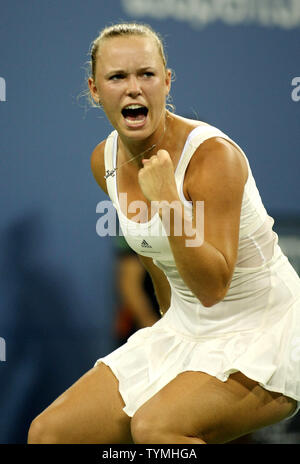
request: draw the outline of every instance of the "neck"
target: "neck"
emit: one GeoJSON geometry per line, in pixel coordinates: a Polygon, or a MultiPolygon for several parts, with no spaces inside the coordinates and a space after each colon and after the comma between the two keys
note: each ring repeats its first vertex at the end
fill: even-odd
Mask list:
{"type": "Polygon", "coordinates": [[[135,141],[126,139],[126,141],[120,137],[122,144],[122,148],[124,152],[126,160],[130,160],[138,165],[142,164],[141,163],[141,159],[149,158],[155,154],[160,147],[161,143],[164,141],[166,129],[166,118],[164,118],[157,128],[154,133],[150,136],[144,139],[135,141]]]}

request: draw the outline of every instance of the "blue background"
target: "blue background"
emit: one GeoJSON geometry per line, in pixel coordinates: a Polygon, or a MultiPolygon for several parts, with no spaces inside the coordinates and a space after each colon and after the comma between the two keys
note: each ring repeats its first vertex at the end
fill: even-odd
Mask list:
{"type": "Polygon", "coordinates": [[[0,153],[1,192],[0,201],[0,335],[6,341],[6,361],[0,362],[0,443],[24,443],[30,422],[45,407],[94,364],[97,358],[111,351],[117,345],[113,335],[113,323],[117,300],[114,276],[116,262],[113,238],[99,237],[96,232],[96,204],[106,198],[95,183],[90,168],[90,155],[93,149],[112,129],[101,110],[88,107],[85,98],[79,96],[85,88],[85,70],[90,44],[104,26],[123,20],[135,19],[151,24],[166,40],[169,65],[177,73],[171,92],[177,113],[202,119],[220,128],[235,140],[246,152],[266,208],[274,218],[300,218],[299,185],[300,103],[291,99],[291,80],[299,74],[299,23],[294,27],[264,26],[253,22],[233,25],[217,20],[200,28],[183,20],[129,14],[126,2],[86,0],[10,0],[0,6],[0,76],[6,80],[6,101],[0,102],[0,153]]]}

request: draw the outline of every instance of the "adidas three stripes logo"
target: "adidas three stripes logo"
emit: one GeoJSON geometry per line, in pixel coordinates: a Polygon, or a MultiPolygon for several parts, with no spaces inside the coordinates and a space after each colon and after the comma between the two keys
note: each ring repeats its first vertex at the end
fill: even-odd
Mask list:
{"type": "Polygon", "coordinates": [[[152,248],[152,246],[148,244],[146,240],[143,240],[141,244],[142,247],[147,248],[152,248]]]}

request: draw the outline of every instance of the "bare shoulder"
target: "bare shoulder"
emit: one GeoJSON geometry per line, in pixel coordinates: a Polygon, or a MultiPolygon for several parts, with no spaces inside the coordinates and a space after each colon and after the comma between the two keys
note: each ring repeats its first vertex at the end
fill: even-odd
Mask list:
{"type": "Polygon", "coordinates": [[[107,191],[106,181],[104,177],[105,173],[105,169],[104,152],[105,148],[106,140],[104,140],[98,144],[94,149],[91,156],[91,169],[94,177],[96,181],[101,188],[105,193],[109,193],[107,191]]]}
{"type": "Polygon", "coordinates": [[[197,184],[210,188],[213,186],[224,186],[224,184],[231,184],[239,185],[243,188],[247,180],[248,174],[248,169],[246,161],[240,150],[229,141],[221,137],[212,137],[201,144],[196,151],[191,160],[187,169],[187,180],[190,185],[197,184]]]}

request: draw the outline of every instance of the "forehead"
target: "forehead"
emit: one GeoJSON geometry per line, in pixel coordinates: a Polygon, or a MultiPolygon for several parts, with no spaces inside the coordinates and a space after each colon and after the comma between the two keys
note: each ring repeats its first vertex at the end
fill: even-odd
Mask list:
{"type": "Polygon", "coordinates": [[[162,64],[162,59],[155,39],[150,36],[129,36],[127,37],[115,37],[106,39],[100,44],[97,57],[97,61],[100,61],[102,69],[126,67],[126,66],[133,65],[145,67],[148,66],[157,66],[159,59],[162,64]]]}

